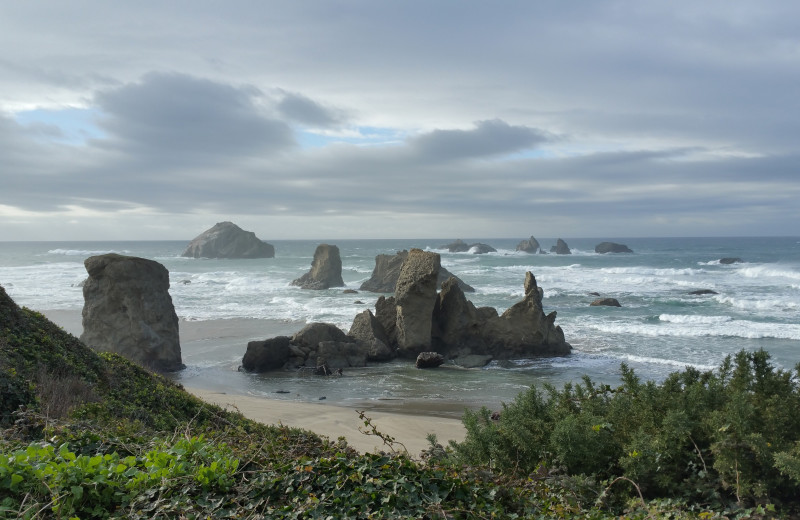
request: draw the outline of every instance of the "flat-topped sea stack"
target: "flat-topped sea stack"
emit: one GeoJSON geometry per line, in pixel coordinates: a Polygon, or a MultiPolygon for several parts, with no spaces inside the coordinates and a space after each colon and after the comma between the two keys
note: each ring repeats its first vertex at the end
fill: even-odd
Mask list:
{"type": "Polygon", "coordinates": [[[254,232],[246,231],[230,221],[218,223],[192,240],[182,255],[183,257],[198,258],[246,259],[263,258],[273,258],[275,254],[274,246],[257,238],[254,232]]]}
{"type": "Polygon", "coordinates": [[[88,257],[84,263],[89,276],[83,285],[84,305],[82,313],[83,331],[80,340],[95,350],[117,353],[148,368],[160,371],[173,371],[182,369],[178,320],[169,292],[169,273],[163,265],[152,260],[115,254],[88,257]]]}
{"type": "Polygon", "coordinates": [[[340,287],[345,285],[342,276],[342,264],[339,250],[337,246],[326,244],[319,244],[315,251],[310,271],[299,278],[294,280],[291,285],[298,286],[303,289],[322,290],[334,287],[340,287]]]}
{"type": "Polygon", "coordinates": [[[602,242],[595,246],[595,252],[599,254],[614,253],[633,253],[633,251],[629,248],[626,245],[612,242],[602,242]]]}
{"type": "MultiPolygon", "coordinates": [[[[398,251],[395,255],[388,255],[382,254],[375,257],[376,264],[370,279],[361,284],[360,290],[383,293],[394,293],[396,286],[403,264],[408,256],[408,250],[398,251]]],[[[464,292],[474,292],[474,288],[469,285],[443,267],[440,267],[437,283],[439,285],[451,277],[455,277],[459,285],[464,292]]]]}

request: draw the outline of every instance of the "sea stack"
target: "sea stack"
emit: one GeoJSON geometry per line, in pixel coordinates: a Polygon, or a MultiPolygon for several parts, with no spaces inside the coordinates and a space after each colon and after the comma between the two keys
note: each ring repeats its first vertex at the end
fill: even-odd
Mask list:
{"type": "Polygon", "coordinates": [[[340,287],[345,285],[342,276],[342,264],[339,250],[336,245],[320,244],[315,251],[312,263],[311,270],[299,278],[294,280],[291,285],[299,286],[303,289],[323,290],[333,287],[340,287]]]}
{"type": "Polygon", "coordinates": [[[262,258],[272,258],[275,254],[274,246],[257,238],[254,232],[246,231],[230,221],[218,223],[192,240],[182,255],[183,257],[198,258],[219,258],[232,259],[241,258],[245,259],[262,258]]]}
{"type": "Polygon", "coordinates": [[[159,371],[174,371],[184,368],[181,359],[178,320],[169,292],[169,273],[163,265],[152,260],[115,254],[88,257],[84,263],[89,276],[83,287],[84,303],[82,314],[84,331],[80,338],[84,343],[95,350],[117,353],[148,368],[159,371]]]}

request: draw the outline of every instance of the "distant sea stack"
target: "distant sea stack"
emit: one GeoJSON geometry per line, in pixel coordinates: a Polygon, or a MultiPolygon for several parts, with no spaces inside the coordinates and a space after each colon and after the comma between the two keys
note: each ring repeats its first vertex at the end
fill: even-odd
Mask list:
{"type": "Polygon", "coordinates": [[[342,276],[342,264],[339,250],[336,245],[320,244],[315,251],[312,263],[311,270],[299,278],[294,280],[290,285],[299,286],[303,289],[323,290],[333,287],[340,287],[345,285],[342,276]]]}
{"type": "Polygon", "coordinates": [[[274,246],[257,238],[254,232],[245,231],[232,222],[226,221],[217,224],[192,240],[182,255],[183,257],[198,258],[246,259],[263,258],[273,258],[275,254],[274,246]]]}
{"type": "Polygon", "coordinates": [[[602,242],[595,246],[595,252],[600,254],[611,253],[633,253],[633,251],[625,245],[612,242],[602,242]]]}
{"type": "Polygon", "coordinates": [[[529,239],[521,241],[516,247],[516,251],[520,251],[528,253],[533,254],[540,252],[540,245],[533,235],[529,239]]]}
{"type": "Polygon", "coordinates": [[[83,332],[80,338],[86,345],[98,351],[115,352],[148,368],[160,371],[174,371],[184,368],[181,359],[178,319],[169,292],[169,273],[163,265],[152,260],[115,254],[106,254],[87,258],[84,263],[89,276],[83,287],[84,303],[82,314],[83,332]]]}
{"type": "Polygon", "coordinates": [[[559,237],[556,244],[552,246],[550,252],[558,254],[571,254],[571,251],[566,242],[559,237]]]}
{"type": "Polygon", "coordinates": [[[487,244],[477,243],[468,244],[460,239],[454,240],[454,242],[440,246],[440,249],[447,249],[450,253],[471,252],[474,254],[483,254],[491,252],[497,252],[495,248],[487,244]]]}

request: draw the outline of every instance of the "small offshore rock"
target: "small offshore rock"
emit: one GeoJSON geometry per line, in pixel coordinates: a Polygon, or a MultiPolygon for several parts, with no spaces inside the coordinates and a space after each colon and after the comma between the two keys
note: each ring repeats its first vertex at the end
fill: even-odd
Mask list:
{"type": "Polygon", "coordinates": [[[743,262],[741,258],[735,257],[724,257],[726,258],[721,258],[719,261],[720,264],[723,264],[727,265],[737,263],[741,263],[743,262]]]}
{"type": "Polygon", "coordinates": [[[436,368],[444,363],[444,358],[441,354],[434,352],[421,352],[417,357],[415,364],[416,368],[422,369],[427,368],[436,368]]]}
{"type": "Polygon", "coordinates": [[[714,295],[718,294],[717,292],[709,289],[699,289],[701,290],[697,290],[689,292],[688,294],[693,295],[714,295]]]}
{"type": "Polygon", "coordinates": [[[621,307],[621,305],[617,299],[613,298],[601,298],[591,302],[590,306],[608,306],[621,307]]]}
{"type": "Polygon", "coordinates": [[[625,245],[612,242],[602,242],[595,246],[595,252],[600,254],[611,253],[633,253],[633,251],[625,245]]]}
{"type": "Polygon", "coordinates": [[[240,258],[248,259],[261,258],[273,258],[275,254],[274,246],[257,238],[254,232],[245,231],[232,222],[227,221],[218,223],[192,240],[181,256],[197,258],[221,258],[225,259],[240,258]]]}

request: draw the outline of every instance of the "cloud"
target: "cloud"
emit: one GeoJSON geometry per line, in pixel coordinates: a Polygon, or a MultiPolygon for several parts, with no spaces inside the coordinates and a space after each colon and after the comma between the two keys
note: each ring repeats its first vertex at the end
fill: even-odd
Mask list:
{"type": "Polygon", "coordinates": [[[100,125],[110,136],[108,140],[98,140],[96,144],[161,159],[199,157],[205,160],[246,155],[265,154],[290,148],[295,144],[291,128],[285,122],[268,117],[257,102],[262,93],[254,87],[238,87],[178,73],[148,73],[140,82],[127,84],[118,88],[98,92],[93,99],[103,114],[99,121],[100,125]]]}
{"type": "Polygon", "coordinates": [[[344,121],[344,115],[339,111],[327,108],[323,106],[319,103],[301,94],[282,91],[283,96],[276,106],[277,111],[285,118],[311,127],[322,128],[332,128],[341,125],[344,121]]]}
{"type": "Polygon", "coordinates": [[[500,119],[475,122],[475,129],[469,130],[437,130],[409,139],[408,144],[409,149],[423,160],[442,161],[505,155],[530,149],[540,144],[554,140],[554,136],[540,130],[521,126],[511,126],[500,119]]]}

